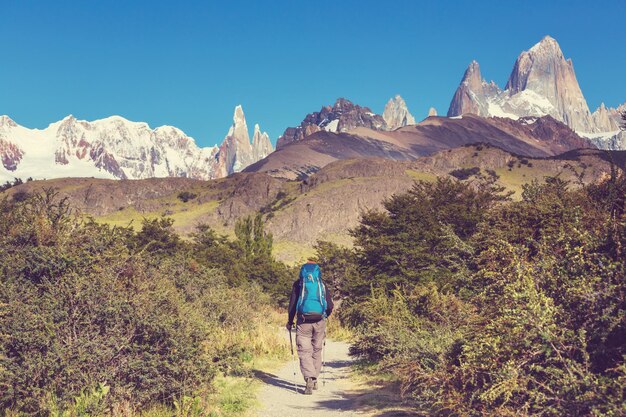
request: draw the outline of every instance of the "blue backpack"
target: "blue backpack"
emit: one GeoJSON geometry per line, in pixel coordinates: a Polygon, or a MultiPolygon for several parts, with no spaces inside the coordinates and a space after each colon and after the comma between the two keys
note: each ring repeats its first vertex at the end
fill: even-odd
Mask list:
{"type": "Polygon", "coordinates": [[[319,315],[325,317],[326,313],[327,304],[325,296],[325,288],[321,278],[321,271],[318,265],[314,263],[307,263],[302,266],[300,272],[300,289],[301,293],[298,300],[297,311],[299,315],[319,315]]]}

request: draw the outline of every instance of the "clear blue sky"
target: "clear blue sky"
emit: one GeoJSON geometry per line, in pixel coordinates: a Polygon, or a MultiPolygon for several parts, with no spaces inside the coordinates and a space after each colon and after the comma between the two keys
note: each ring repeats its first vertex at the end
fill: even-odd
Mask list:
{"type": "Polygon", "coordinates": [[[592,112],[602,101],[613,107],[626,100],[626,2],[622,1],[392,1],[320,1],[298,0],[272,1],[100,1],[90,0],[62,1],[0,0],[0,114],[7,114],[24,126],[42,128],[70,113],[87,121],[115,114],[137,121],[145,121],[154,127],[165,124],[178,126],[204,147],[221,142],[230,125],[234,106],[242,103],[250,129],[256,121],[275,141],[287,126],[297,125],[305,115],[342,96],[381,113],[388,98],[399,92],[419,121],[432,105],[443,115],[469,61],[477,59],[484,77],[504,86],[518,54],[549,34],[558,40],[567,58],[572,57],[578,79],[592,112]]]}

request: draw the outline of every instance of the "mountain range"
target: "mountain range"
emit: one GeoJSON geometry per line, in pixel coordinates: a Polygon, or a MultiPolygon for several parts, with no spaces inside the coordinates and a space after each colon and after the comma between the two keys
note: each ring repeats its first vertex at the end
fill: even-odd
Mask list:
{"type": "Polygon", "coordinates": [[[261,131],[259,125],[255,125],[251,143],[242,106],[237,106],[234,111],[233,122],[225,138],[220,146],[204,148],[197,146],[194,140],[179,129],[171,126],[162,126],[154,129],[142,122],[132,122],[118,115],[91,122],[77,119],[71,115],[42,129],[29,129],[19,125],[7,116],[0,116],[0,179],[25,178],[91,177],[119,179],[139,179],[155,177],[186,177],[205,180],[224,177],[238,171],[265,157],[274,150],[267,133],[261,131]]]}
{"type": "Polygon", "coordinates": [[[470,63],[453,97],[446,117],[438,117],[432,107],[427,118],[418,124],[400,95],[396,95],[387,102],[382,115],[344,98],[307,115],[298,126],[287,128],[277,140],[275,153],[268,135],[255,125],[251,141],[242,106],[235,107],[232,125],[220,146],[201,148],[181,130],[171,126],[152,128],[145,123],[130,121],[118,116],[87,122],[69,116],[40,130],[22,127],[6,116],[0,116],[0,181],[21,178],[95,177],[118,179],[139,179],[155,177],[184,177],[206,180],[224,177],[243,170],[293,178],[311,175],[327,164],[340,159],[379,157],[396,160],[410,160],[442,150],[479,142],[488,143],[519,155],[543,157],[582,147],[597,147],[603,149],[626,149],[626,133],[620,130],[620,114],[626,110],[626,103],[612,109],[602,105],[591,114],[577,81],[572,61],[566,58],[556,40],[548,36],[518,56],[504,90],[482,78],[479,64],[475,61],[470,63]]]}
{"type": "MultiPolygon", "coordinates": [[[[401,161],[379,158],[335,160],[306,177],[295,181],[261,172],[240,172],[218,180],[203,181],[186,178],[157,178],[129,181],[83,178],[68,178],[27,182],[5,191],[9,198],[24,193],[41,192],[42,188],[56,188],[61,197],[67,197],[72,207],[95,218],[99,222],[120,226],[140,226],[143,218],[167,216],[174,220],[174,229],[181,234],[190,234],[199,223],[206,223],[219,233],[232,234],[237,220],[245,216],[263,213],[267,228],[274,236],[274,253],[279,259],[296,263],[313,253],[313,246],[318,239],[348,245],[352,242],[348,231],[357,225],[361,214],[368,209],[381,209],[383,201],[394,193],[401,193],[411,188],[416,180],[433,181],[438,177],[456,178],[478,184],[496,184],[513,193],[513,199],[519,199],[525,183],[552,175],[571,182],[571,187],[577,187],[610,175],[610,160],[625,166],[626,152],[588,149],[570,151],[555,157],[523,157],[486,144],[475,144],[446,149],[415,159],[401,161]],[[189,200],[180,198],[182,191],[191,196],[189,200]]],[[[476,115],[470,120],[481,120],[476,115]]]]}
{"type": "Polygon", "coordinates": [[[571,59],[566,59],[557,41],[551,36],[547,36],[527,51],[523,51],[516,60],[504,90],[492,81],[488,82],[482,78],[479,64],[474,60],[468,66],[451,102],[447,115],[453,117],[469,113],[485,117],[504,117],[514,119],[527,116],[540,116],[549,115],[569,126],[580,135],[587,137],[600,148],[609,149],[626,149],[626,134],[620,131],[621,112],[626,111],[626,103],[614,108],[608,108],[603,104],[595,111],[591,113],[578,83],[571,59]]]}

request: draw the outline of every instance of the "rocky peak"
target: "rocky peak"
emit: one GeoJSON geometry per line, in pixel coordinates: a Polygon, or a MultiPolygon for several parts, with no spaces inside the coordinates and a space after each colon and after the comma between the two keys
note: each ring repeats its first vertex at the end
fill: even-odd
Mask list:
{"type": "Polygon", "coordinates": [[[383,117],[374,113],[367,107],[362,107],[353,103],[349,100],[344,98],[338,98],[333,106],[324,106],[317,112],[309,113],[297,127],[290,127],[286,129],[282,136],[278,139],[276,147],[278,149],[290,143],[297,142],[318,131],[323,130],[334,132],[345,132],[353,129],[357,127],[365,127],[376,130],[384,130],[386,127],[383,117]]]}
{"type": "Polygon", "coordinates": [[[541,41],[519,55],[514,65],[504,91],[500,90],[493,82],[487,83],[481,78],[479,65],[473,61],[465,72],[461,83],[454,95],[447,116],[457,116],[467,112],[486,117],[491,116],[515,118],[527,116],[538,116],[550,115],[579,132],[593,132],[598,131],[577,81],[571,59],[566,59],[557,41],[549,36],[545,36],[541,41]]]}
{"type": "Polygon", "coordinates": [[[223,177],[242,170],[257,161],[263,158],[273,151],[273,148],[269,136],[266,132],[261,133],[260,127],[256,123],[254,131],[252,145],[250,142],[246,119],[241,105],[237,105],[235,109],[233,117],[233,123],[228,132],[216,156],[217,165],[216,170],[216,177],[223,177]]]}
{"type": "Polygon", "coordinates": [[[218,161],[218,169],[220,172],[220,176],[226,176],[240,171],[253,162],[253,153],[246,122],[245,116],[241,104],[235,107],[233,118],[233,123],[229,129],[225,138],[216,157],[218,161]]]}
{"type": "Polygon", "coordinates": [[[600,103],[602,104],[592,113],[592,117],[594,125],[599,129],[606,131],[615,131],[620,129],[618,124],[611,115],[611,111],[606,107],[604,103],[600,103]]]}
{"type": "Polygon", "coordinates": [[[409,111],[404,100],[400,95],[396,95],[394,98],[390,98],[385,107],[383,114],[383,118],[386,124],[388,130],[393,130],[408,125],[412,125],[416,123],[414,118],[409,111]]]}
{"type": "Polygon", "coordinates": [[[438,115],[437,111],[434,107],[430,107],[429,111],[428,112],[428,117],[436,116],[438,115]]]}
{"type": "Polygon", "coordinates": [[[482,87],[484,81],[481,75],[480,67],[477,61],[473,60],[469,65],[464,74],[461,84],[468,86],[469,89],[473,91],[479,91],[482,87]]]}
{"type": "Polygon", "coordinates": [[[270,140],[269,136],[266,132],[262,132],[258,124],[255,123],[252,143],[253,155],[255,162],[264,158],[268,155],[273,151],[273,147],[270,140]]]}
{"type": "Polygon", "coordinates": [[[529,49],[529,53],[546,54],[550,55],[563,57],[563,54],[559,44],[554,38],[549,35],[545,35],[539,42],[529,49]]]}
{"type": "Polygon", "coordinates": [[[551,36],[545,36],[542,40],[527,51],[523,51],[518,57],[516,61],[509,79],[505,88],[512,95],[527,89],[540,90],[537,92],[547,92],[552,89],[558,75],[556,71],[563,70],[569,71],[573,70],[571,62],[566,61],[559,45],[551,36]],[[542,83],[549,84],[543,88],[542,83]]]}
{"type": "Polygon", "coordinates": [[[237,105],[235,108],[233,118],[233,124],[229,130],[227,135],[235,138],[242,144],[249,144],[250,142],[247,124],[243,110],[241,105],[237,105]]]}
{"type": "Polygon", "coordinates": [[[626,103],[621,105],[616,108],[607,108],[603,102],[601,104],[592,114],[593,123],[598,132],[614,132],[620,130],[620,126],[622,122],[621,114],[623,113],[626,108],[626,103]]]}
{"type": "Polygon", "coordinates": [[[474,60],[469,65],[464,74],[460,84],[456,91],[449,108],[447,115],[451,117],[469,113],[488,117],[489,113],[488,99],[497,96],[501,91],[494,82],[488,83],[482,78],[479,64],[474,60]]]}
{"type": "Polygon", "coordinates": [[[338,98],[332,108],[333,111],[337,113],[341,113],[346,112],[352,110],[355,106],[350,100],[343,98],[338,98]]]}
{"type": "Polygon", "coordinates": [[[61,120],[61,124],[66,125],[71,125],[75,123],[76,123],[77,119],[71,114],[70,114],[66,116],[61,120]]]}
{"type": "Polygon", "coordinates": [[[572,60],[566,60],[557,41],[550,36],[546,36],[542,40],[527,51],[522,52],[517,59],[507,83],[506,88],[510,97],[528,91],[546,99],[555,109],[547,112],[567,124],[575,130],[585,132],[592,132],[594,128],[590,112],[575,75],[572,60]]]}

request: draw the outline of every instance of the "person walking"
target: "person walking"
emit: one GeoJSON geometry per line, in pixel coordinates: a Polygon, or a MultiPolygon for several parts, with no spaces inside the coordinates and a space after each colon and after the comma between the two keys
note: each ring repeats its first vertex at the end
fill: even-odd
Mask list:
{"type": "Polygon", "coordinates": [[[300,269],[299,279],[293,283],[289,304],[287,328],[291,333],[296,318],[296,342],[301,371],[306,383],[304,394],[311,395],[313,390],[317,390],[317,380],[321,372],[323,350],[326,334],[326,319],[332,312],[334,306],[329,289],[323,284],[321,271],[319,265],[313,260],[309,259],[300,269]]]}

